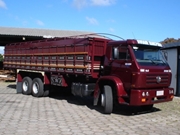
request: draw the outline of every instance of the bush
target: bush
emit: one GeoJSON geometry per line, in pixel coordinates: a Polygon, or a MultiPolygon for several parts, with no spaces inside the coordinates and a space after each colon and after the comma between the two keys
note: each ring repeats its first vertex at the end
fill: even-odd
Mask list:
{"type": "Polygon", "coordinates": [[[0,54],[0,62],[4,61],[3,60],[3,56],[4,55],[0,54]]]}

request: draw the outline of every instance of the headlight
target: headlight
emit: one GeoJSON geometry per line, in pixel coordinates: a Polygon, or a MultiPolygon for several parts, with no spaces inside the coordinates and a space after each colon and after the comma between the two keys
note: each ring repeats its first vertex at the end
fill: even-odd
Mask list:
{"type": "Polygon", "coordinates": [[[142,92],[142,96],[144,97],[145,96],[145,92],[142,92]]]}
{"type": "Polygon", "coordinates": [[[145,96],[149,96],[149,92],[142,92],[142,96],[145,97],[145,96]]]}
{"type": "Polygon", "coordinates": [[[146,92],[146,96],[149,96],[149,92],[146,92]]]}

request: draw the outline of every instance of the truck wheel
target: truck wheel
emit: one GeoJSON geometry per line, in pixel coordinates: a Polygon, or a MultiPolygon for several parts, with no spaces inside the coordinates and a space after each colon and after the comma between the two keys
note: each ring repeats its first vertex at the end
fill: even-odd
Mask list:
{"type": "Polygon", "coordinates": [[[49,95],[49,90],[45,90],[43,96],[44,97],[50,96],[49,95]]]}
{"type": "Polygon", "coordinates": [[[50,90],[50,85],[44,85],[44,90],[43,97],[45,97],[49,96],[50,90]]]}
{"type": "Polygon", "coordinates": [[[43,96],[44,92],[44,85],[41,79],[39,78],[35,78],[34,80],[33,78],[32,87],[32,95],[35,97],[39,97],[43,96]]]}
{"type": "Polygon", "coordinates": [[[22,81],[22,93],[26,95],[32,94],[31,93],[32,79],[29,77],[24,77],[22,81]]]}
{"type": "Polygon", "coordinates": [[[113,108],[113,96],[111,87],[107,85],[105,85],[104,88],[103,93],[101,95],[101,106],[105,107],[104,108],[104,113],[106,114],[110,114],[112,112],[113,108]]]}

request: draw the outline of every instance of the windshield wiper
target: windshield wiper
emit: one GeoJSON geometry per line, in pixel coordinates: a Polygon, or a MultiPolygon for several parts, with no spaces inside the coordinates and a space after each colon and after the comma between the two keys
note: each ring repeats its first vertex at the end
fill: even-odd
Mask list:
{"type": "Polygon", "coordinates": [[[151,59],[143,59],[141,60],[146,60],[150,61],[154,64],[157,65],[159,63],[157,63],[151,59]]]}
{"type": "Polygon", "coordinates": [[[148,60],[151,60],[152,63],[156,65],[158,65],[158,63],[151,59],[148,60]]]}
{"type": "Polygon", "coordinates": [[[162,64],[166,64],[166,62],[163,62],[165,61],[158,59],[160,60],[155,60],[158,61],[162,62],[162,64]]]}
{"type": "Polygon", "coordinates": [[[142,60],[149,61],[156,65],[160,64],[151,59],[136,59],[138,60],[142,60]]]}

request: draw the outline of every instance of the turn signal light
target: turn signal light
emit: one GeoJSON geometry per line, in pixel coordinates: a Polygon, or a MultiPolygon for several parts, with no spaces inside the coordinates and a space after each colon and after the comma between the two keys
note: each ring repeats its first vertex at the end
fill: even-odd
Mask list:
{"type": "Polygon", "coordinates": [[[141,100],[142,102],[146,102],[146,98],[142,98],[141,100]]]}
{"type": "Polygon", "coordinates": [[[173,99],[174,96],[172,94],[170,98],[173,99]]]}

